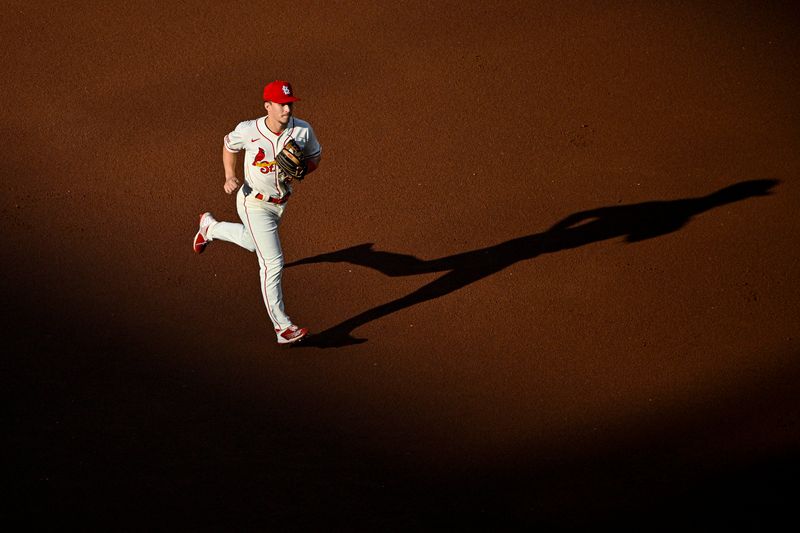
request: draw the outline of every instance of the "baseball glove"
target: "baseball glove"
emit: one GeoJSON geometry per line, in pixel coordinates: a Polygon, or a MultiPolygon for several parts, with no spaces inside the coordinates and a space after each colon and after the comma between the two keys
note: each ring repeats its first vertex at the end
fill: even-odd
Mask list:
{"type": "Polygon", "coordinates": [[[304,159],[304,154],[294,139],[290,139],[276,157],[276,162],[284,179],[292,179],[303,180],[307,170],[307,165],[304,159]]]}

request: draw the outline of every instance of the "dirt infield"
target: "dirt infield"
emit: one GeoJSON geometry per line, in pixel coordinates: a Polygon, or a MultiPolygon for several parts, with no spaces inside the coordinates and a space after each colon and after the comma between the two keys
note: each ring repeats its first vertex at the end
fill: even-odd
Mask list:
{"type": "Polygon", "coordinates": [[[3,6],[3,167],[5,388],[11,396],[11,486],[18,514],[32,526],[43,520],[123,531],[155,526],[219,530],[309,529],[382,530],[489,528],[585,529],[601,525],[672,530],[680,525],[767,527],[788,516],[800,447],[800,252],[800,98],[800,21],[791,3],[768,6],[677,2],[657,8],[634,2],[441,2],[243,3],[79,2],[45,10],[13,0],[3,6]],[[287,312],[315,333],[303,346],[278,348],[259,294],[256,257],[228,243],[213,242],[200,257],[189,247],[200,211],[235,222],[235,202],[222,191],[221,138],[241,120],[261,116],[260,90],[272,79],[290,79],[300,99],[294,113],[312,123],[325,152],[319,170],[297,187],[282,224],[287,312]]]}

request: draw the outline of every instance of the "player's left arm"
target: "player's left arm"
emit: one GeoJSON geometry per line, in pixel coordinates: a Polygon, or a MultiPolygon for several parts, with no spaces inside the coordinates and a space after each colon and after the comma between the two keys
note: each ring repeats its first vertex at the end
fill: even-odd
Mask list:
{"type": "Polygon", "coordinates": [[[313,129],[309,125],[308,132],[308,137],[304,147],[305,161],[307,167],[305,173],[306,175],[316,170],[320,163],[322,155],[322,148],[313,129]]]}
{"type": "Polygon", "coordinates": [[[314,171],[318,167],[321,160],[321,154],[317,156],[306,160],[306,164],[307,166],[305,174],[309,174],[314,171]]]}

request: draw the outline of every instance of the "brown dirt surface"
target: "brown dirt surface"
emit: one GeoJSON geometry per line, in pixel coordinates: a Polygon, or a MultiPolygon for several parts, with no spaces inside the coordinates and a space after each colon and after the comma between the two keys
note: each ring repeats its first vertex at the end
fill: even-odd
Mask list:
{"type": "Polygon", "coordinates": [[[10,397],[9,482],[16,514],[32,527],[40,522],[118,530],[160,527],[221,530],[310,529],[378,530],[626,527],[670,531],[682,526],[767,528],[790,515],[800,449],[800,255],[797,244],[800,231],[800,40],[793,3],[629,2],[162,2],[81,1],[44,6],[13,0],[2,7],[2,163],[4,388],[10,397]],[[262,116],[260,90],[272,79],[290,79],[301,99],[295,114],[311,122],[325,150],[321,168],[297,187],[280,230],[286,259],[284,289],[288,314],[315,333],[303,345],[287,349],[277,347],[259,293],[256,257],[228,243],[215,242],[199,257],[189,247],[201,211],[235,222],[234,200],[222,191],[221,138],[241,120],[262,116]]]}

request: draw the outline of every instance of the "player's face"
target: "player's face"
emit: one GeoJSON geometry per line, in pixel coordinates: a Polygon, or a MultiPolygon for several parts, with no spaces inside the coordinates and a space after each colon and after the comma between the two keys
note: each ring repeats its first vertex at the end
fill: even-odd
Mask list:
{"type": "Polygon", "coordinates": [[[284,125],[287,124],[292,115],[293,107],[293,103],[280,104],[273,102],[266,102],[265,105],[269,118],[270,117],[277,122],[284,125]]]}

